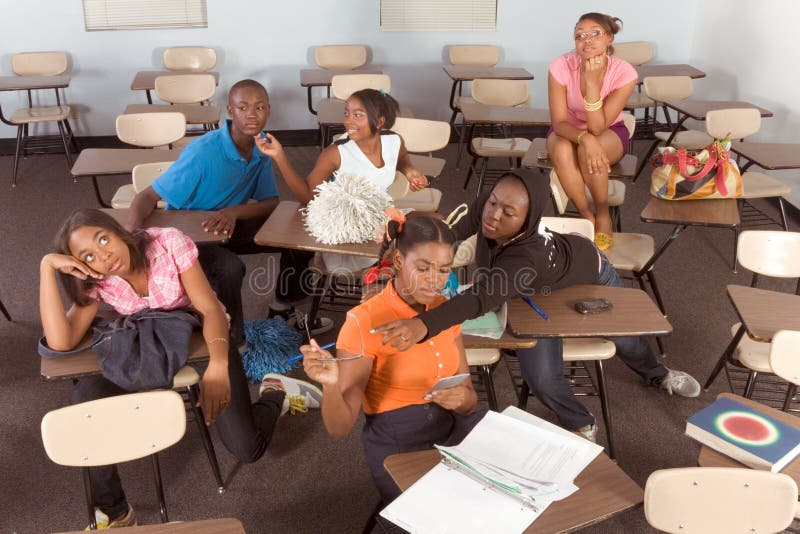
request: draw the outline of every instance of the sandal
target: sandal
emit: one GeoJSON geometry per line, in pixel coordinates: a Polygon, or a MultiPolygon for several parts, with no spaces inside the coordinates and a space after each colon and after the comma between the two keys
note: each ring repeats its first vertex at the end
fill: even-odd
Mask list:
{"type": "Polygon", "coordinates": [[[605,233],[599,232],[594,233],[594,242],[599,250],[604,251],[610,248],[613,244],[613,236],[605,233]]]}

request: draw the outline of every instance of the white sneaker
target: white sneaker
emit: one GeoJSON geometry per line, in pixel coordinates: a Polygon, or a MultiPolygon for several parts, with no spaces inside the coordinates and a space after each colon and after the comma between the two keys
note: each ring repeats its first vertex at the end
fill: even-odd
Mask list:
{"type": "Polygon", "coordinates": [[[594,443],[598,442],[597,441],[597,424],[591,424],[578,428],[572,432],[594,443]]]}
{"type": "Polygon", "coordinates": [[[668,369],[667,374],[661,379],[660,388],[666,390],[670,395],[675,394],[680,396],[692,398],[698,396],[701,391],[701,387],[697,380],[687,373],[680,371],[668,369]]]}
{"type": "MultiPolygon", "coordinates": [[[[130,504],[129,503],[127,512],[122,517],[112,520],[103,512],[99,508],[95,508],[95,522],[98,530],[105,529],[118,528],[132,526],[137,526],[137,521],[136,516],[130,504]]],[[[90,530],[90,526],[86,526],[85,530],[90,530]]]]}
{"type": "Polygon", "coordinates": [[[316,386],[309,382],[274,373],[267,373],[262,379],[259,395],[269,390],[283,391],[286,393],[283,405],[281,415],[289,412],[293,415],[297,412],[306,413],[309,408],[314,409],[320,409],[322,398],[322,391],[316,386]]]}

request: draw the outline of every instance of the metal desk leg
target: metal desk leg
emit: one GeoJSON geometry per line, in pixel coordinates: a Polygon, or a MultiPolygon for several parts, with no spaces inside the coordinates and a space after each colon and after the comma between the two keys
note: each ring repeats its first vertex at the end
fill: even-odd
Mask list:
{"type": "Polygon", "coordinates": [[[148,104],[152,104],[152,98],[151,94],[150,89],[146,89],[146,95],[148,103],[148,104]]]}
{"type": "Polygon", "coordinates": [[[307,103],[308,109],[313,115],[317,115],[317,111],[313,109],[312,102],[312,86],[308,86],[307,89],[307,103]]]}
{"type": "Polygon", "coordinates": [[[709,377],[704,385],[704,390],[708,390],[722,369],[723,369],[741,340],[745,332],[745,326],[742,324],[728,345],[716,364],[709,377]]]}
{"type": "Polygon", "coordinates": [[[650,271],[657,260],[665,251],[672,242],[689,226],[685,224],[678,224],[673,229],[670,234],[661,244],[652,256],[639,272],[644,273],[650,271]]]}
{"type": "Polygon", "coordinates": [[[106,208],[111,208],[112,206],[103,199],[99,188],[99,184],[97,180],[97,176],[92,175],[92,182],[96,198],[101,207],[106,208]]]}

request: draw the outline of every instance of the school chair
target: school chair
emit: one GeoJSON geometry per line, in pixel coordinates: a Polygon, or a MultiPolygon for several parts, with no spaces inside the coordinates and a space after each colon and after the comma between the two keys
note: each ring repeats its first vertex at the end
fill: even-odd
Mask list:
{"type": "MultiPolygon", "coordinates": [[[[29,129],[31,125],[54,122],[57,126],[68,167],[72,168],[72,158],[70,154],[70,144],[77,154],[78,147],[68,120],[72,111],[72,106],[61,103],[61,96],[57,87],[55,91],[56,105],[34,105],[31,88],[27,90],[28,107],[15,110],[8,119],[0,115],[2,122],[17,127],[17,133],[12,173],[12,187],[16,186],[19,167],[20,152],[26,157],[29,150],[35,150],[53,146],[53,141],[45,136],[29,136],[29,129]]],[[[12,70],[16,76],[55,76],[63,74],[68,69],[68,60],[65,52],[32,52],[12,55],[12,70]]]]}
{"type": "MultiPolygon", "coordinates": [[[[172,162],[153,163],[141,164],[134,167],[132,173],[132,183],[121,186],[117,190],[111,201],[111,207],[118,209],[129,208],[131,203],[136,195],[152,184],[152,182],[162,174],[171,166],[172,162]]],[[[157,209],[162,209],[166,207],[166,201],[160,200],[157,204],[157,209]]]]}
{"type": "MultiPolygon", "coordinates": [[[[530,139],[509,137],[503,127],[503,134],[502,138],[474,137],[468,142],[468,150],[472,158],[463,187],[466,190],[473,173],[478,175],[478,185],[476,196],[481,192],[490,158],[507,158],[513,161],[519,166],[522,158],[527,152],[531,144],[530,139]],[[481,165],[479,172],[475,166],[480,161],[481,165]]],[[[524,80],[475,79],[472,86],[472,96],[476,102],[484,105],[514,107],[528,102],[530,95],[528,82],[524,80]]]]}
{"type": "MultiPolygon", "coordinates": [[[[638,66],[648,62],[654,57],[653,43],[645,41],[634,42],[614,43],[613,46],[614,50],[613,55],[626,61],[633,66],[638,66]]],[[[641,125],[646,131],[649,126],[649,114],[650,108],[654,106],[655,102],[645,94],[642,93],[642,83],[637,84],[635,92],[629,97],[623,109],[630,110],[635,116],[635,110],[640,109],[644,109],[644,118],[641,125]]]]}
{"type": "Polygon", "coordinates": [[[776,333],[773,337],[770,345],[769,362],[770,371],[789,383],[782,408],[783,411],[789,411],[790,404],[796,393],[798,384],[800,386],[800,361],[797,357],[797,348],[800,347],[800,332],[796,331],[783,330],[776,333]]]}
{"type": "Polygon", "coordinates": [[[492,371],[494,367],[499,361],[501,357],[501,353],[500,349],[494,348],[471,348],[465,350],[466,359],[469,368],[475,368],[477,371],[477,375],[486,392],[488,406],[491,410],[498,411],[498,406],[492,376],[492,371]]]}
{"type": "MultiPolygon", "coordinates": [[[[499,61],[499,47],[492,45],[452,45],[448,47],[448,56],[451,64],[457,66],[484,67],[494,67],[499,61]]],[[[466,96],[462,96],[463,86],[463,81],[458,81],[458,93],[453,102],[455,108],[451,116],[449,123],[455,126],[455,121],[460,110],[460,105],[466,102],[474,102],[473,98],[466,96]]]]}
{"type": "Polygon", "coordinates": [[[41,432],[45,450],[49,458],[58,465],[82,467],[87,509],[91,530],[96,529],[94,502],[88,468],[125,462],[150,456],[151,460],[162,522],[168,522],[168,517],[157,453],[177,443],[185,433],[186,419],[183,399],[175,391],[151,391],[110,397],[69,406],[48,412],[42,419],[41,432]]]}
{"type": "MultiPolygon", "coordinates": [[[[451,131],[451,127],[449,123],[442,121],[435,121],[403,117],[398,117],[391,129],[402,137],[411,162],[424,175],[430,178],[437,178],[441,173],[446,161],[444,158],[433,157],[432,152],[445,148],[449,142],[451,131]],[[420,153],[429,153],[426,156],[420,153]]],[[[420,191],[410,192],[397,201],[395,205],[399,208],[413,208],[418,211],[437,211],[442,194],[440,190],[429,187],[420,191]]]]}
{"type": "Polygon", "coordinates": [[[359,68],[366,64],[367,60],[367,50],[366,46],[360,45],[329,45],[325,46],[317,46],[314,50],[314,58],[317,65],[321,68],[329,70],[351,70],[359,68]]]}
{"type": "Polygon", "coordinates": [[[186,129],[185,118],[183,114],[176,112],[125,114],[118,116],[116,120],[116,132],[119,139],[125,143],[142,148],[171,148],[171,145],[184,136],[186,129]]]}
{"type": "Polygon", "coordinates": [[[167,70],[182,71],[204,72],[212,69],[216,65],[217,57],[215,49],[207,47],[173,47],[164,49],[162,55],[162,59],[164,66],[167,70]]]}
{"type": "MultiPolygon", "coordinates": [[[[750,286],[757,287],[760,275],[776,278],[798,278],[795,294],[800,295],[800,233],[780,231],[749,231],[741,232],[737,241],[737,262],[753,273],[750,286]]],[[[744,390],[744,397],[752,399],[759,374],[772,374],[773,369],[770,363],[770,343],[750,338],[741,322],[731,326],[732,343],[736,347],[730,357],[726,361],[724,352],[717,363],[724,362],[724,369],[732,390],[727,364],[731,364],[749,371],[744,390]]],[[[708,388],[717,375],[713,372],[704,386],[708,388]]],[[[787,402],[792,399],[789,395],[787,402]]]]}
{"type": "Polygon", "coordinates": [[[693,534],[772,533],[784,531],[794,521],[798,498],[798,486],[791,477],[786,474],[743,468],[697,467],[656,470],[648,477],[644,492],[644,512],[648,524],[654,528],[667,533],[693,534]]]}
{"type": "Polygon", "coordinates": [[[192,124],[200,123],[202,128],[189,130],[187,126],[187,137],[175,143],[175,146],[182,148],[194,139],[189,135],[198,135],[219,127],[221,112],[218,106],[211,104],[211,100],[216,92],[216,81],[213,75],[204,73],[190,74],[159,76],[155,79],[154,85],[156,96],[161,100],[169,104],[164,111],[183,112],[187,118],[192,117],[192,124]]]}
{"type": "MultiPolygon", "coordinates": [[[[616,353],[616,347],[613,342],[602,338],[564,338],[563,343],[563,360],[565,364],[566,376],[577,396],[599,396],[608,444],[608,456],[615,460],[616,455],[613,437],[613,429],[604,371],[603,362],[613,357],[616,353]],[[588,373],[585,362],[595,362],[596,380],[588,373]]],[[[592,223],[585,219],[558,217],[542,217],[541,223],[549,229],[561,233],[578,233],[591,240],[595,234],[592,223]]],[[[513,383],[518,390],[518,407],[525,410],[530,392],[529,387],[522,378],[517,357],[506,353],[506,364],[513,383]]]]}

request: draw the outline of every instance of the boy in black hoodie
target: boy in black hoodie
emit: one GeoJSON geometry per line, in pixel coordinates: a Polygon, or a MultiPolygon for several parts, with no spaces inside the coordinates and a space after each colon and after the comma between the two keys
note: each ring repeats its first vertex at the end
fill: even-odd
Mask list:
{"type": "MultiPolygon", "coordinates": [[[[383,341],[403,350],[451,326],[498,308],[507,300],[579,284],[622,286],[616,272],[607,259],[590,240],[575,234],[563,235],[540,227],[540,220],[549,197],[549,185],[546,179],[523,170],[514,170],[505,174],[490,192],[480,195],[467,214],[453,229],[457,238],[462,240],[477,233],[476,262],[478,269],[471,289],[436,308],[420,314],[417,318],[391,322],[376,328],[376,332],[384,333],[383,341]]],[[[560,424],[593,440],[595,432],[594,418],[576,397],[563,375],[562,340],[557,338],[538,339],[537,347],[517,351],[523,376],[532,392],[558,416],[560,424]]],[[[649,384],[657,385],[669,392],[688,397],[699,396],[700,387],[696,380],[684,372],[671,370],[660,364],[647,341],[641,337],[609,338],[617,346],[617,356],[649,384]]]]}

